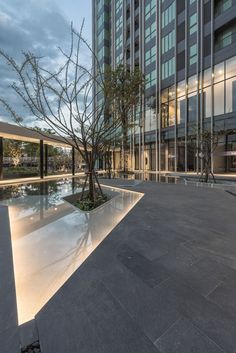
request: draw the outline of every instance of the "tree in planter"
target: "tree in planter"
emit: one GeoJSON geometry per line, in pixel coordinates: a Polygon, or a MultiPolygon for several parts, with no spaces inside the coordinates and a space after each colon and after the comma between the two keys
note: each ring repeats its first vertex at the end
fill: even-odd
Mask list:
{"type": "Polygon", "coordinates": [[[132,70],[129,65],[122,64],[118,64],[115,69],[107,68],[105,72],[105,86],[107,94],[108,105],[110,113],[118,119],[119,119],[121,123],[122,143],[122,151],[123,171],[127,173],[126,153],[128,145],[128,134],[129,128],[134,127],[133,117],[133,113],[136,107],[141,104],[141,99],[145,83],[144,76],[138,67],[136,67],[132,70]]]}
{"type": "MultiPolygon", "coordinates": [[[[61,54],[64,60],[63,65],[56,70],[50,71],[43,63],[42,59],[29,52],[23,54],[23,61],[19,64],[11,57],[2,50],[0,50],[0,56],[5,59],[7,63],[17,75],[17,81],[12,83],[11,87],[15,93],[21,100],[24,106],[29,110],[30,115],[37,125],[41,123],[60,137],[67,144],[74,147],[81,155],[87,166],[87,175],[81,198],[84,197],[84,190],[88,181],[88,196],[91,207],[95,204],[99,193],[103,195],[100,185],[95,172],[95,167],[96,161],[103,148],[103,142],[107,137],[115,134],[120,124],[118,119],[113,118],[108,120],[104,118],[106,100],[103,74],[96,56],[89,45],[82,37],[82,26],[80,32],[76,32],[71,26],[71,44],[69,54],[59,48],[61,54]],[[84,67],[81,63],[81,48],[83,47],[87,49],[93,57],[97,70],[95,75],[93,67],[89,68],[84,67]],[[98,100],[98,95],[102,90],[104,98],[100,103],[98,100]],[[93,90],[95,84],[99,89],[95,95],[93,90]],[[97,182],[99,192],[94,188],[97,182]]],[[[0,98],[0,101],[18,124],[23,124],[24,120],[9,104],[6,100],[0,98]]],[[[48,135],[41,131],[41,135],[48,135]]],[[[50,136],[53,140],[53,135],[50,136]]]]}
{"type": "Polygon", "coordinates": [[[196,138],[197,130],[193,129],[191,134],[188,138],[187,148],[192,149],[197,157],[198,156],[201,162],[201,174],[199,180],[206,183],[209,181],[210,175],[215,183],[216,181],[215,177],[211,167],[211,163],[212,157],[218,146],[220,142],[221,137],[226,134],[226,130],[214,130],[213,132],[207,129],[200,131],[199,128],[198,135],[198,143],[196,138]]]}

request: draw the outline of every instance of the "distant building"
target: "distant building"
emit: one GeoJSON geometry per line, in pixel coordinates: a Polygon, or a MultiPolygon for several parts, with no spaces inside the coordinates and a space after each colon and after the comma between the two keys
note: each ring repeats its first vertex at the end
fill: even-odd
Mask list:
{"type": "Polygon", "coordinates": [[[135,170],[165,171],[201,171],[201,162],[199,156],[188,148],[188,136],[191,130],[191,126],[207,127],[211,129],[223,129],[228,131],[222,138],[212,160],[212,167],[215,172],[236,172],[236,0],[114,0],[93,0],[93,31],[94,37],[93,44],[101,65],[115,65],[123,60],[133,67],[138,64],[146,76],[144,104],[142,111],[136,113],[137,127],[130,134],[130,145],[129,168],[135,170]]]}

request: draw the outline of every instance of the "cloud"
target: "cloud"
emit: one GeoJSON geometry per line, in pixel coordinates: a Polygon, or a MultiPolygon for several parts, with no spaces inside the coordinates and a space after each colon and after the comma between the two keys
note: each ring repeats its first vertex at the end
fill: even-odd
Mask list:
{"type": "MultiPolygon", "coordinates": [[[[55,2],[51,0],[14,0],[8,1],[4,0],[0,0],[0,48],[19,62],[22,58],[22,52],[26,52],[30,51],[40,56],[45,57],[45,61],[49,67],[49,69],[53,69],[62,62],[62,58],[58,50],[58,46],[63,47],[66,51],[70,42],[70,23],[55,2]]],[[[23,107],[22,103],[9,86],[15,78],[14,74],[6,64],[2,58],[0,58],[0,96],[6,99],[18,114],[26,116],[29,122],[31,121],[29,112],[23,107]]],[[[13,122],[5,111],[0,107],[0,120],[13,122]]],[[[88,61],[88,57],[85,53],[82,60],[88,61]]]]}

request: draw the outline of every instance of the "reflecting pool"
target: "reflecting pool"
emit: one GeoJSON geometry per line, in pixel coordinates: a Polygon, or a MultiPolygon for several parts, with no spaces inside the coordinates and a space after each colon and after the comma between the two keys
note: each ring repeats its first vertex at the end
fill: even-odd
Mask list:
{"type": "Polygon", "coordinates": [[[95,211],[89,213],[80,211],[65,201],[63,197],[80,191],[82,183],[78,178],[11,186],[0,188],[0,203],[9,206],[16,287],[19,324],[31,320],[35,315],[89,255],[140,199],[144,194],[114,188],[103,187],[110,193],[115,193],[112,199],[95,211]]]}

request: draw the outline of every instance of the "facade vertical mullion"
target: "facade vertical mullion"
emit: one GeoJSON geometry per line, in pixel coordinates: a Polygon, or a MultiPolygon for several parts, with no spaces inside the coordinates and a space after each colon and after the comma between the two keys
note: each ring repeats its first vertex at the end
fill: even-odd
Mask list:
{"type": "Polygon", "coordinates": [[[73,145],[72,150],[72,175],[75,175],[75,148],[73,145]]]}
{"type": "Polygon", "coordinates": [[[47,176],[48,174],[48,144],[44,144],[44,175],[47,176]]]}
{"type": "MultiPolygon", "coordinates": [[[[175,80],[174,84],[175,100],[175,130],[174,143],[174,147],[175,163],[174,167],[175,173],[177,170],[177,131],[177,51],[177,35],[175,35],[175,80]]],[[[177,34],[177,17],[178,19],[177,12],[177,2],[176,0],[175,11],[175,27],[174,25],[175,30],[175,34],[177,34]]]]}
{"type": "Polygon", "coordinates": [[[159,166],[159,173],[161,170],[161,126],[162,115],[161,110],[161,85],[162,79],[161,60],[161,35],[162,31],[161,30],[162,26],[162,22],[161,9],[162,11],[161,1],[158,1],[158,11],[159,19],[158,23],[159,29],[158,37],[159,46],[158,44],[159,49],[158,54],[158,64],[159,78],[158,95],[159,97],[158,102],[159,112],[158,116],[159,138],[159,150],[158,148],[159,156],[158,160],[159,166]]]}
{"type": "Polygon", "coordinates": [[[3,178],[3,155],[4,151],[3,142],[3,137],[0,137],[0,180],[4,179],[3,178]]]}
{"type": "MultiPolygon", "coordinates": [[[[202,136],[204,117],[204,99],[203,82],[204,84],[203,77],[203,59],[204,61],[203,52],[203,32],[204,27],[203,14],[203,0],[201,0],[200,3],[200,8],[201,24],[202,28],[200,38],[200,79],[199,77],[200,83],[200,124],[199,128],[200,134],[200,139],[199,143],[202,144],[202,136]]],[[[202,161],[202,157],[200,160],[200,173],[202,173],[202,167],[203,169],[202,161]]]]}
{"type": "MultiPolygon", "coordinates": [[[[196,65],[197,85],[197,95],[196,114],[196,141],[197,151],[199,150],[199,120],[200,106],[199,108],[200,100],[199,102],[200,97],[199,92],[201,88],[200,83],[199,61],[200,57],[199,52],[200,40],[199,36],[201,31],[200,30],[202,22],[201,24],[200,10],[199,12],[200,1],[198,1],[196,2],[197,6],[197,20],[200,25],[197,30],[197,60],[196,65]]],[[[197,175],[199,172],[199,155],[197,152],[196,160],[196,169],[197,175]]]]}
{"type": "Polygon", "coordinates": [[[40,178],[43,179],[44,177],[44,145],[43,140],[40,140],[40,178]]]}
{"type": "MultiPolygon", "coordinates": [[[[156,59],[156,90],[155,95],[156,101],[155,106],[156,120],[155,143],[155,159],[156,169],[155,167],[156,172],[160,171],[159,167],[158,148],[159,138],[158,140],[159,126],[159,122],[158,103],[159,99],[158,94],[158,89],[160,78],[160,71],[158,62],[156,59]]],[[[158,23],[159,23],[158,19],[159,11],[158,6],[159,2],[160,1],[156,0],[156,10],[155,14],[156,26],[156,44],[155,42],[156,48],[156,57],[157,59],[159,54],[158,52],[158,47],[160,52],[159,41],[160,36],[159,34],[159,30],[158,23]]]]}
{"type": "MultiPolygon", "coordinates": [[[[139,44],[139,49],[141,61],[141,69],[143,73],[145,72],[144,59],[145,38],[145,29],[144,16],[145,6],[143,2],[138,3],[140,7],[139,16],[139,25],[140,29],[139,44]]],[[[142,146],[141,153],[142,170],[144,173],[145,167],[144,159],[145,141],[145,95],[143,92],[142,96],[141,115],[141,129],[142,135],[141,142],[142,146]]]]}
{"type": "MultiPolygon", "coordinates": [[[[214,60],[214,18],[214,1],[211,1],[211,71],[213,74],[214,60]]],[[[213,75],[211,75],[211,99],[212,103],[211,116],[211,136],[213,135],[214,123],[214,82],[213,75]]],[[[213,152],[211,155],[211,170],[214,174],[213,152]]],[[[211,141],[211,150],[213,150],[213,144],[211,141]]]]}
{"type": "MultiPolygon", "coordinates": [[[[135,0],[131,0],[130,3],[130,57],[131,69],[134,70],[135,66],[134,47],[134,21],[134,5],[133,1],[135,0]]],[[[132,128],[132,153],[131,157],[132,165],[132,170],[135,170],[135,137],[136,129],[135,125],[136,119],[136,106],[133,110],[133,120],[134,124],[132,128]]]]}
{"type": "Polygon", "coordinates": [[[187,165],[188,161],[187,160],[187,141],[188,135],[187,137],[188,131],[187,125],[188,121],[188,88],[187,90],[188,81],[187,76],[188,78],[188,0],[185,0],[185,98],[186,96],[185,103],[185,171],[186,173],[188,168],[187,165]]]}

